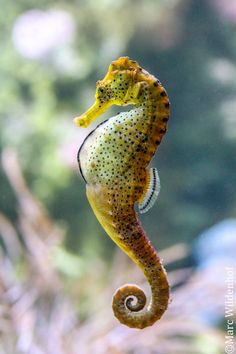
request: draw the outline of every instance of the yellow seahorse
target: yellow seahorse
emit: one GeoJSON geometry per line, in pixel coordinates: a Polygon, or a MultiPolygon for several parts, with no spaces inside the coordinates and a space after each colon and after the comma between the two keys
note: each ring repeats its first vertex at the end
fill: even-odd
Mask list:
{"type": "Polygon", "coordinates": [[[160,81],[139,66],[137,62],[126,57],[122,57],[112,62],[104,79],[96,83],[96,90],[95,103],[88,111],[74,120],[77,126],[86,127],[113,104],[123,106],[132,104],[134,107],[130,111],[121,113],[103,122],[87,136],[78,153],[78,160],[81,173],[86,183],[86,191],[89,202],[97,218],[107,233],[120,248],[141,268],[151,287],[151,297],[150,304],[146,307],[146,297],[143,291],[135,285],[126,285],[118,289],[113,298],[113,308],[114,314],[121,323],[133,328],[144,328],[151,325],[161,317],[167,308],[169,297],[169,287],[165,271],[155,249],[153,248],[142,227],[134,208],[137,201],[140,213],[146,212],[154,203],[160,188],[158,173],[156,169],[147,167],[166,131],[166,127],[169,116],[169,102],[167,94],[160,81]]]}

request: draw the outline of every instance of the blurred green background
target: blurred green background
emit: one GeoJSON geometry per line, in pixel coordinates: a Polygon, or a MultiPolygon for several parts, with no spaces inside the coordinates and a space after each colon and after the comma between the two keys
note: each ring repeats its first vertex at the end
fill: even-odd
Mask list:
{"type": "MultiPolygon", "coordinates": [[[[112,265],[117,252],[114,244],[105,234],[88,205],[85,194],[85,187],[77,166],[77,151],[90,129],[79,129],[73,125],[73,117],[84,112],[94,100],[95,82],[104,76],[111,61],[125,55],[139,62],[141,66],[159,78],[169,95],[171,103],[171,116],[168,126],[168,131],[152,163],[158,168],[162,187],[158,201],[152,209],[141,218],[144,227],[156,248],[160,250],[180,244],[191,245],[193,241],[202,231],[224,219],[236,217],[236,54],[236,6],[234,0],[152,0],[50,1],[1,1],[0,24],[1,53],[0,58],[0,149],[2,156],[0,175],[0,213],[12,228],[23,249],[15,260],[10,251],[18,244],[16,240],[8,247],[2,226],[1,231],[2,259],[10,257],[17,284],[23,284],[27,278],[29,264],[25,260],[25,254],[29,251],[20,217],[22,211],[26,221],[33,208],[33,204],[26,207],[27,193],[17,181],[14,164],[18,163],[23,174],[26,187],[46,212],[48,218],[64,234],[53,252],[53,266],[63,274],[62,288],[76,296],[82,291],[76,288],[82,285],[84,293],[76,305],[83,320],[92,313],[95,304],[91,305],[96,291],[102,293],[105,285],[111,277],[107,267],[112,265]],[[88,296],[91,290],[86,284],[91,273],[86,273],[87,267],[98,270],[102,275],[97,281],[96,290],[88,296]]],[[[117,111],[113,109],[106,113],[107,118],[117,111]]],[[[145,353],[159,353],[151,350],[146,348],[145,353]]],[[[114,353],[111,349],[104,349],[104,353],[114,353]]],[[[136,351],[124,351],[119,353],[140,353],[136,351]]],[[[93,349],[92,353],[101,353],[93,349]]],[[[170,353],[167,349],[161,353],[170,353]]]]}

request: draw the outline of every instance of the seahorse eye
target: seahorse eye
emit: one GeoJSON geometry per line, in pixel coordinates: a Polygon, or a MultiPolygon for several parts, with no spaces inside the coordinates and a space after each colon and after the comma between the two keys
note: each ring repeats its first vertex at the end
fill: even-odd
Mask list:
{"type": "Polygon", "coordinates": [[[97,91],[96,95],[97,99],[102,100],[104,100],[106,97],[106,88],[105,90],[104,86],[99,86],[98,88],[97,86],[97,91]]]}

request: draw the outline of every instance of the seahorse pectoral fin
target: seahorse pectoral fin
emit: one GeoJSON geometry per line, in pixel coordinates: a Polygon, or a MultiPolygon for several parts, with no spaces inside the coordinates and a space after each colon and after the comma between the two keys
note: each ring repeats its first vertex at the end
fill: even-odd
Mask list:
{"type": "Polygon", "coordinates": [[[84,128],[85,128],[91,124],[96,118],[102,114],[108,109],[111,104],[109,101],[102,103],[96,100],[94,104],[83,114],[80,116],[74,118],[74,123],[78,126],[84,128]]]}
{"type": "Polygon", "coordinates": [[[144,213],[148,211],[154,204],[160,191],[160,181],[157,169],[155,168],[150,168],[148,172],[147,184],[147,188],[145,189],[140,201],[138,203],[139,211],[140,213],[144,213]]]}

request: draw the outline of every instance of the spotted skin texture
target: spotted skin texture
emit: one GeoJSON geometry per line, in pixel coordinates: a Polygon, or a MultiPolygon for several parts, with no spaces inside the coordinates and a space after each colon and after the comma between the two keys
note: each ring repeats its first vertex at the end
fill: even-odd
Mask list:
{"type": "Polygon", "coordinates": [[[89,110],[75,119],[76,126],[86,127],[113,104],[123,106],[132,104],[134,108],[129,111],[121,113],[100,124],[85,140],[78,153],[78,160],[81,173],[86,183],[86,193],[91,206],[97,218],[107,233],[120,248],[141,268],[151,287],[151,302],[146,306],[146,297],[143,291],[135,285],[125,285],[117,290],[113,298],[113,312],[120,322],[132,328],[144,328],[151,325],[161,318],[167,308],[169,299],[169,287],[165,271],[155,249],[153,248],[142,227],[134,208],[135,203],[142,201],[148,187],[148,166],[166,130],[167,122],[169,118],[169,100],[166,92],[158,80],[140,67],[138,63],[126,57],[122,57],[112,62],[104,79],[97,82],[96,88],[95,103],[89,110]]]}

